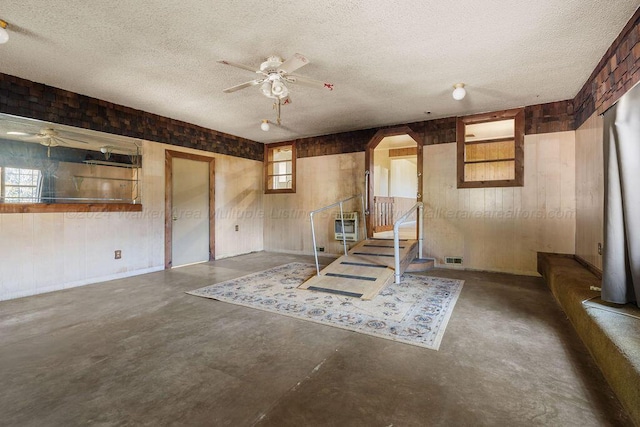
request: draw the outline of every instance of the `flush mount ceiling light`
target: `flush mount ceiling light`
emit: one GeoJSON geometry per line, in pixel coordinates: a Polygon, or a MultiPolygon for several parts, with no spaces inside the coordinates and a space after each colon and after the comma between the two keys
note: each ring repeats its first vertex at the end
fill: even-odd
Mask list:
{"type": "Polygon", "coordinates": [[[270,127],[269,122],[267,119],[263,119],[261,124],[260,126],[263,131],[269,131],[270,127]]]}
{"type": "Polygon", "coordinates": [[[452,94],[453,99],[457,100],[461,100],[465,97],[466,93],[466,91],[464,87],[466,85],[463,83],[458,83],[453,86],[454,90],[452,94]]]}
{"type": "Polygon", "coordinates": [[[3,20],[0,19],[0,44],[3,44],[7,42],[9,38],[9,35],[6,29],[7,27],[7,22],[3,20]]]}

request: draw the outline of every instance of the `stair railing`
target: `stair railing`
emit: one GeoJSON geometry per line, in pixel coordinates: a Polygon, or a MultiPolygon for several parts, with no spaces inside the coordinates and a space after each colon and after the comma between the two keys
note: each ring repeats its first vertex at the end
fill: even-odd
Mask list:
{"type": "Polygon", "coordinates": [[[319,276],[320,272],[316,241],[315,229],[313,220],[314,214],[339,206],[340,208],[340,214],[343,246],[345,256],[348,256],[348,251],[346,241],[346,236],[344,224],[344,218],[343,205],[344,203],[353,199],[360,198],[362,209],[362,222],[364,229],[364,235],[366,239],[367,234],[365,214],[365,204],[363,196],[360,193],[329,205],[310,212],[310,217],[312,236],[317,275],[319,276]]]}
{"type": "Polygon", "coordinates": [[[418,210],[418,222],[417,220],[418,228],[417,227],[418,235],[418,258],[422,258],[423,252],[423,211],[424,207],[422,202],[418,202],[394,223],[393,231],[394,235],[394,248],[395,270],[395,283],[399,284],[401,281],[400,262],[399,239],[399,228],[401,224],[405,222],[414,211],[418,210]]]}

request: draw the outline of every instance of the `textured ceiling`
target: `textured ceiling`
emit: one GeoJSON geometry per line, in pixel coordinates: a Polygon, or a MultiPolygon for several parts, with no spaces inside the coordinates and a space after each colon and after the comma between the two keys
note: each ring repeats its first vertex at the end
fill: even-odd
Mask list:
{"type": "Polygon", "coordinates": [[[637,0],[544,0],[532,1],[490,0],[450,0],[293,1],[127,0],[4,0],[0,8],[0,17],[9,23],[10,41],[0,47],[1,72],[258,141],[269,142],[556,101],[574,97],[639,4],[637,0]],[[227,95],[223,89],[255,78],[251,72],[216,63],[223,59],[256,67],[273,53],[286,59],[299,51],[311,61],[295,74],[334,83],[334,92],[290,84],[292,104],[282,107],[282,127],[273,126],[269,132],[260,131],[260,120],[276,118],[270,101],[255,86],[227,95]],[[467,97],[459,102],[451,98],[452,85],[459,81],[467,84],[467,97]]]}

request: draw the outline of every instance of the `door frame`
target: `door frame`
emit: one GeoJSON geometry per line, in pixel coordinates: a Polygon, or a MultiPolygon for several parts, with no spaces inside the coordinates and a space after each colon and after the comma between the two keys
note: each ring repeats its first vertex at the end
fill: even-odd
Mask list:
{"type": "MultiPolygon", "coordinates": [[[[407,135],[415,141],[417,148],[417,178],[418,182],[416,199],[417,203],[422,201],[423,185],[422,179],[423,171],[423,145],[421,136],[406,125],[396,127],[381,129],[376,132],[367,145],[365,152],[365,172],[369,175],[367,192],[368,196],[367,205],[367,209],[371,212],[373,207],[374,195],[374,150],[385,137],[401,135],[407,135]]],[[[373,226],[372,215],[370,214],[366,217],[368,238],[373,238],[373,226]]]]}
{"type": "Polygon", "coordinates": [[[166,150],[165,153],[165,242],[164,246],[165,252],[165,269],[170,269],[172,266],[172,228],[173,224],[172,217],[173,200],[172,199],[172,180],[173,176],[172,165],[173,158],[179,158],[209,163],[209,261],[215,260],[215,158],[211,157],[176,151],[166,150]]]}

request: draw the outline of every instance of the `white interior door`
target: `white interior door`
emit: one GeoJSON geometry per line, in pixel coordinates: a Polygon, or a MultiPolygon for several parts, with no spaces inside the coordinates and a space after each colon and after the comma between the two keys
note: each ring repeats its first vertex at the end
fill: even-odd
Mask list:
{"type": "Polygon", "coordinates": [[[209,163],[205,162],[173,157],[172,162],[172,263],[173,267],[208,261],[209,257],[209,163]]]}

